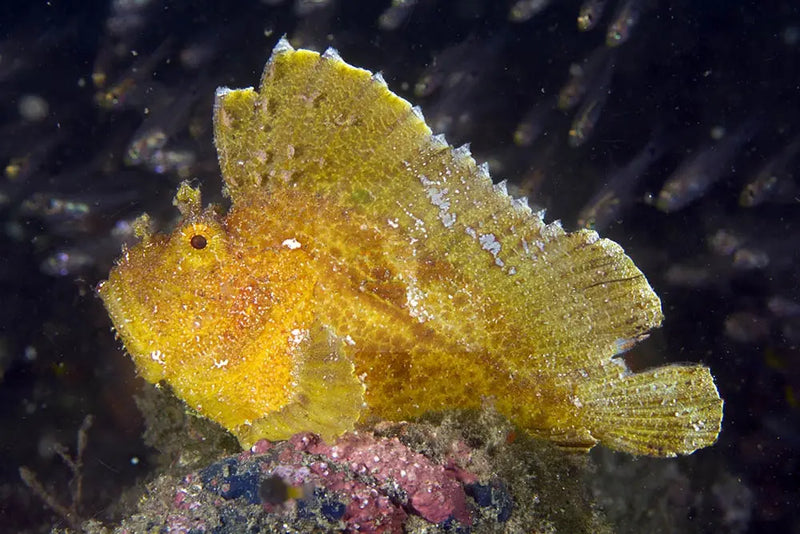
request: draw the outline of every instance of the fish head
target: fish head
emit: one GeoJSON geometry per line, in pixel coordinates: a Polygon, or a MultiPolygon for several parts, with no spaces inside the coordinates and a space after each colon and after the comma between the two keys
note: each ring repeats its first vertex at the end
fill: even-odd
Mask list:
{"type": "Polygon", "coordinates": [[[243,285],[227,266],[231,261],[230,237],[220,216],[210,210],[188,216],[169,234],[146,234],[138,244],[124,250],[106,280],[98,284],[98,293],[107,309],[117,333],[145,378],[152,382],[169,379],[176,366],[167,363],[179,361],[181,366],[212,365],[221,341],[235,333],[231,321],[220,320],[236,302],[235,296],[243,285]],[[203,356],[193,363],[190,359],[199,354],[203,356]]]}
{"type": "Polygon", "coordinates": [[[317,281],[309,272],[309,255],[301,248],[279,242],[271,247],[267,241],[274,238],[262,223],[263,211],[240,210],[222,216],[214,206],[201,208],[199,191],[184,182],[174,199],[184,218],[169,235],[139,231],[142,241],[124,251],[105,280],[96,288],[107,309],[117,334],[134,362],[141,377],[152,383],[164,382],[193,409],[229,429],[249,427],[250,423],[287,405],[292,395],[292,384],[313,312],[309,304],[317,281]]]}

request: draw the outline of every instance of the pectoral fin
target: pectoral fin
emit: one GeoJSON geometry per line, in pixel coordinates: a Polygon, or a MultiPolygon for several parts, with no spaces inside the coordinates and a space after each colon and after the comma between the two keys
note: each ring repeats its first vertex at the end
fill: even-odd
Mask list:
{"type": "Polygon", "coordinates": [[[364,407],[365,385],[356,375],[355,367],[344,342],[317,321],[309,330],[307,337],[297,349],[301,359],[296,372],[296,389],[290,404],[247,425],[241,425],[235,432],[243,447],[249,447],[260,439],[283,440],[299,432],[308,431],[316,433],[327,441],[353,429],[364,407]]]}

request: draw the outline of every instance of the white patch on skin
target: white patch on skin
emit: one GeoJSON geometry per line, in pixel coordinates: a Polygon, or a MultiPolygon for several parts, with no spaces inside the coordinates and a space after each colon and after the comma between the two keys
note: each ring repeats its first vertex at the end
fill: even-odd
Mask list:
{"type": "Polygon", "coordinates": [[[297,329],[293,329],[290,333],[288,340],[292,347],[296,347],[308,339],[309,330],[297,329]]]}
{"type": "Polygon", "coordinates": [[[438,217],[442,223],[446,228],[450,228],[455,222],[456,218],[455,214],[449,211],[450,207],[450,201],[447,196],[448,192],[448,188],[442,188],[434,187],[437,183],[430,180],[425,176],[421,174],[420,179],[423,186],[426,190],[427,195],[431,203],[439,209],[438,217]]]}
{"type": "Polygon", "coordinates": [[[396,205],[402,209],[405,214],[414,221],[414,229],[418,231],[422,237],[427,237],[427,232],[424,221],[415,216],[410,210],[398,201],[396,201],[396,205]]]}
{"type": "Polygon", "coordinates": [[[218,369],[224,368],[228,365],[229,361],[228,359],[223,359],[225,360],[215,360],[214,363],[214,367],[218,369]]]}
{"type": "Polygon", "coordinates": [[[498,253],[499,253],[501,249],[501,245],[495,238],[494,234],[489,233],[480,235],[478,239],[480,244],[482,248],[490,253],[495,259],[495,264],[501,267],[504,266],[503,260],[498,257],[498,253]]]}
{"type": "Polygon", "coordinates": [[[413,279],[407,286],[407,305],[411,316],[415,318],[421,323],[434,318],[422,305],[425,295],[415,284],[413,279]]]}
{"type": "Polygon", "coordinates": [[[165,361],[163,352],[159,350],[155,350],[150,353],[150,355],[151,359],[161,365],[165,365],[165,361]]]}
{"type": "Polygon", "coordinates": [[[282,242],[282,246],[289,248],[290,250],[294,250],[301,247],[301,243],[297,240],[294,238],[289,238],[291,239],[286,239],[282,242]]]}
{"type": "Polygon", "coordinates": [[[450,228],[455,222],[456,218],[455,214],[448,212],[443,214],[440,210],[439,217],[445,227],[450,228]]]}
{"type": "Polygon", "coordinates": [[[399,227],[399,225],[396,219],[387,219],[387,223],[390,227],[395,228],[395,229],[399,227]]]}

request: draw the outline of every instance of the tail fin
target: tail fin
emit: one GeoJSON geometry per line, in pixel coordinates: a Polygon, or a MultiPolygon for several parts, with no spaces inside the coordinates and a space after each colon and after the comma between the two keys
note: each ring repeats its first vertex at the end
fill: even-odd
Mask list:
{"type": "Polygon", "coordinates": [[[708,368],[694,365],[671,365],[625,376],[619,379],[584,383],[579,387],[578,396],[583,406],[583,423],[593,437],[609,448],[635,454],[667,457],[690,453],[714,443],[720,430],[723,404],[708,368]]]}

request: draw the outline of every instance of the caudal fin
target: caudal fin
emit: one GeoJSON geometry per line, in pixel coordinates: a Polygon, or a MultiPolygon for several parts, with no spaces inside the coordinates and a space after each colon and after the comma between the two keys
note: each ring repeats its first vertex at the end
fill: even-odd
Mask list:
{"type": "Polygon", "coordinates": [[[593,437],[608,448],[635,454],[667,457],[691,453],[698,449],[711,445],[716,441],[721,425],[723,404],[708,368],[701,366],[671,365],[625,376],[619,379],[584,383],[579,388],[577,398],[581,401],[583,422],[593,437]]]}

